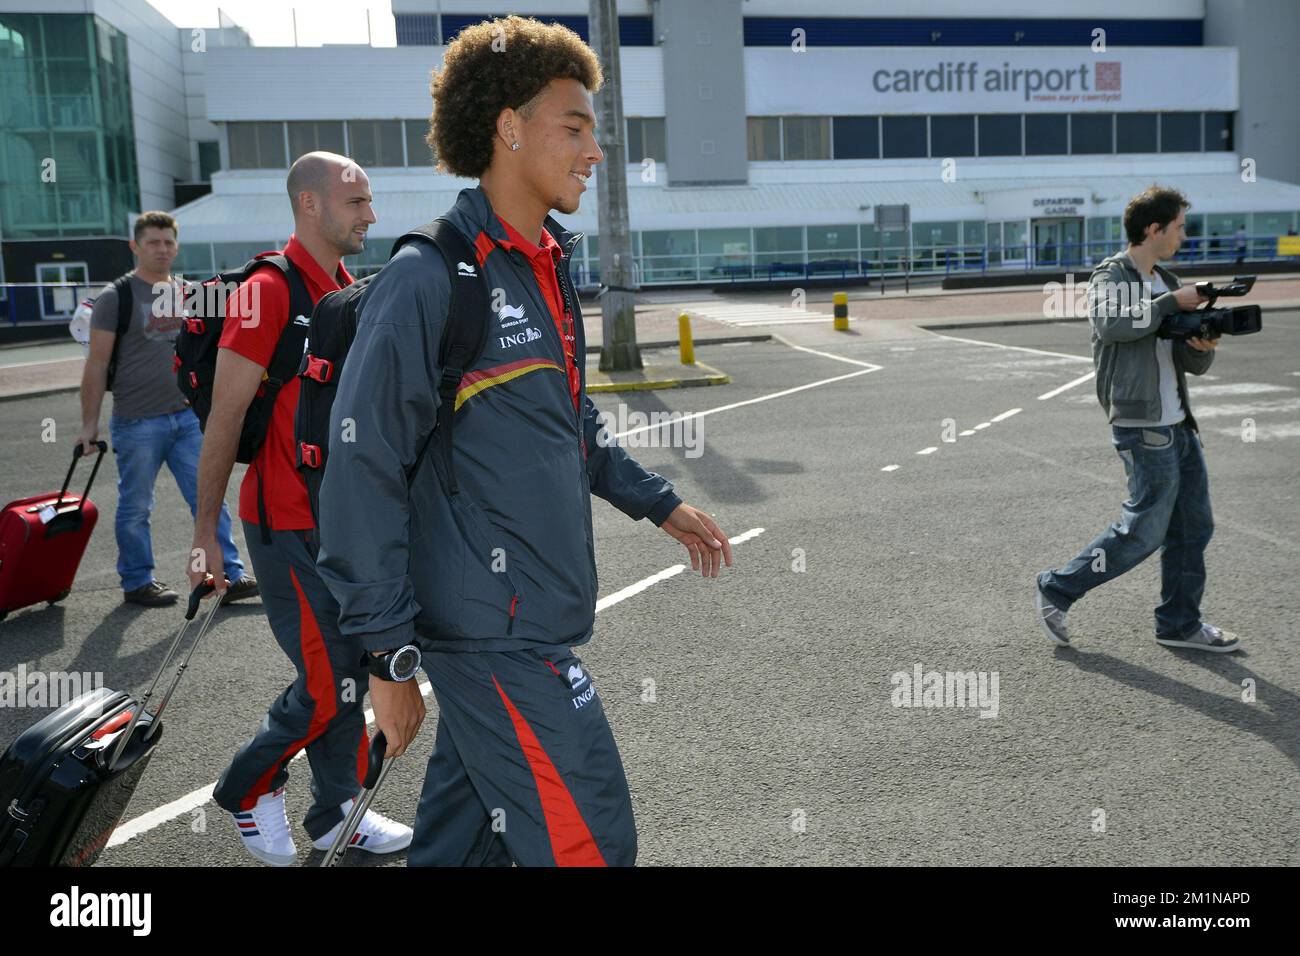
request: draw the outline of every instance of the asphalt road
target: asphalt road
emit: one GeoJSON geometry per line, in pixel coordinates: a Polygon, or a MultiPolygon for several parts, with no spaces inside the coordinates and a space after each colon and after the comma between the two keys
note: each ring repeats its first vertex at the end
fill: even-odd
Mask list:
{"type": "MultiPolygon", "coordinates": [[[[1089,380],[1057,391],[1090,371],[1085,323],[963,329],[963,341],[918,330],[883,338],[862,322],[849,335],[807,325],[769,328],[787,341],[710,347],[699,357],[731,374],[731,386],[622,395],[630,410],[700,413],[701,456],[680,447],[631,449],[734,535],[761,529],[735,548],[736,565],[716,580],[676,573],[599,612],[595,638],[579,652],[593,674],[624,756],[640,830],[640,864],[1300,864],[1300,669],[1289,652],[1300,630],[1296,580],[1300,580],[1300,312],[1268,312],[1264,334],[1227,342],[1191,397],[1205,436],[1217,530],[1209,549],[1205,619],[1242,637],[1242,653],[1215,656],[1160,648],[1152,638],[1160,575],[1156,558],[1083,599],[1070,614],[1075,648],[1054,649],[1033,619],[1033,574],[1065,561],[1119,514],[1125,478],[1089,380]],[[899,685],[919,669],[981,674],[988,693],[980,706],[900,706],[899,685]],[[1242,418],[1256,419],[1256,442],[1241,440],[1242,418]]],[[[99,865],[258,865],[243,853],[228,817],[196,791],[211,784],[292,675],[256,603],[223,612],[168,711],[165,740],[127,814],[129,840],[109,846],[99,865]],[[179,800],[160,823],[141,815],[179,800]]],[[[181,614],[120,605],[112,530],[115,471],[107,460],[92,496],[103,512],[73,593],[62,606],[15,612],[0,627],[0,670],[101,671],[107,685],[142,691],[181,614]]],[[[0,500],[58,485],[77,431],[75,394],[0,403],[0,500]],[[40,441],[44,418],[57,422],[57,442],[40,441]]],[[[602,598],[684,561],[686,553],[662,532],[594,502],[602,598]]],[[[191,531],[187,509],[167,476],[159,482],[153,529],[161,579],[178,584],[191,531]]],[[[376,808],[411,823],[437,711],[433,699],[420,740],[392,771],[376,808]]],[[[318,861],[298,823],[308,804],[306,764],[293,764],[288,801],[303,864],[318,861]]],[[[9,740],[46,711],[0,709],[0,740],[9,740]]],[[[615,412],[621,396],[602,395],[598,405],[615,412]]],[[[350,865],[401,865],[400,856],[350,865]]]]}

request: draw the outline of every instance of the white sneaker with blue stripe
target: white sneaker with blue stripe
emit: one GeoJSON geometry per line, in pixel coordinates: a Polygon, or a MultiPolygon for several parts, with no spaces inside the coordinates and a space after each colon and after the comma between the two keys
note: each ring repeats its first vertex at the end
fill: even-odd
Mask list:
{"type": "MultiPolygon", "coordinates": [[[[385,854],[399,851],[408,847],[413,839],[413,830],[372,810],[367,810],[349,844],[349,849],[360,849],[379,854],[385,854]]],[[[344,817],[327,833],[312,842],[317,850],[329,851],[355,801],[349,800],[340,806],[344,817]]]]}
{"type": "Polygon", "coordinates": [[[291,835],[285,803],[284,787],[260,796],[252,810],[231,814],[245,849],[255,857],[268,865],[281,867],[292,866],[297,862],[296,848],[291,835]]]}

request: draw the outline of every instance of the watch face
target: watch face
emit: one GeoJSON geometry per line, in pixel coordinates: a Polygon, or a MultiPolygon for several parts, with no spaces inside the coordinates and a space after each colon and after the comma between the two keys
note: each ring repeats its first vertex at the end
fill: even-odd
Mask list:
{"type": "Polygon", "coordinates": [[[420,662],[420,654],[416,648],[409,646],[400,650],[392,659],[390,673],[399,680],[404,680],[413,674],[420,662]]]}

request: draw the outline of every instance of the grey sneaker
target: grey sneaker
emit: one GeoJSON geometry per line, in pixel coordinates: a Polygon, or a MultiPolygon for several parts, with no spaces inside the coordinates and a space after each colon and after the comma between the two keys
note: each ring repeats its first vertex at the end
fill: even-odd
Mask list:
{"type": "Polygon", "coordinates": [[[1195,649],[1218,653],[1228,653],[1240,649],[1240,641],[1236,636],[1203,622],[1200,630],[1189,637],[1182,638],[1156,637],[1157,643],[1169,647],[1195,649]]]}
{"type": "Polygon", "coordinates": [[[1036,587],[1036,604],[1039,622],[1047,636],[1053,643],[1059,646],[1070,646],[1066,621],[1067,612],[1054,605],[1043,592],[1040,587],[1036,587]]]}

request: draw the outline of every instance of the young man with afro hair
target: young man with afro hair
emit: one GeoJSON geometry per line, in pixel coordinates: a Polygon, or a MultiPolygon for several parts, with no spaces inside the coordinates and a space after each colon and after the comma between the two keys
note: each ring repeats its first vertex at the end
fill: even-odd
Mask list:
{"type": "Polygon", "coordinates": [[[457,277],[482,277],[491,293],[485,349],[461,379],[455,399],[454,483],[429,447],[439,405],[440,347],[453,282],[436,246],[420,239],[406,244],[376,276],[360,303],[356,336],[340,379],[330,429],[351,425],[350,441],[333,443],[321,490],[319,570],[341,606],[340,630],[358,637],[369,654],[371,701],[391,757],[404,752],[425,715],[413,661],[421,660],[438,700],[439,720],[409,851],[410,865],[632,865],[636,855],[636,830],[622,761],[591,677],[571,648],[591,638],[597,590],[590,495],[602,497],[636,521],[647,517],[688,549],[694,568],[711,578],[732,561],[728,539],[707,514],[680,501],[668,480],[646,470],[609,439],[585,390],[583,320],[569,274],[569,259],[578,240],[547,214],[575,212],[601,153],[591,95],[603,83],[599,60],[572,30],[514,16],[467,27],[450,45],[432,83],[434,107],[429,138],[444,171],[480,181],[461,192],[445,217],[476,252],[456,265],[457,277]]]}

